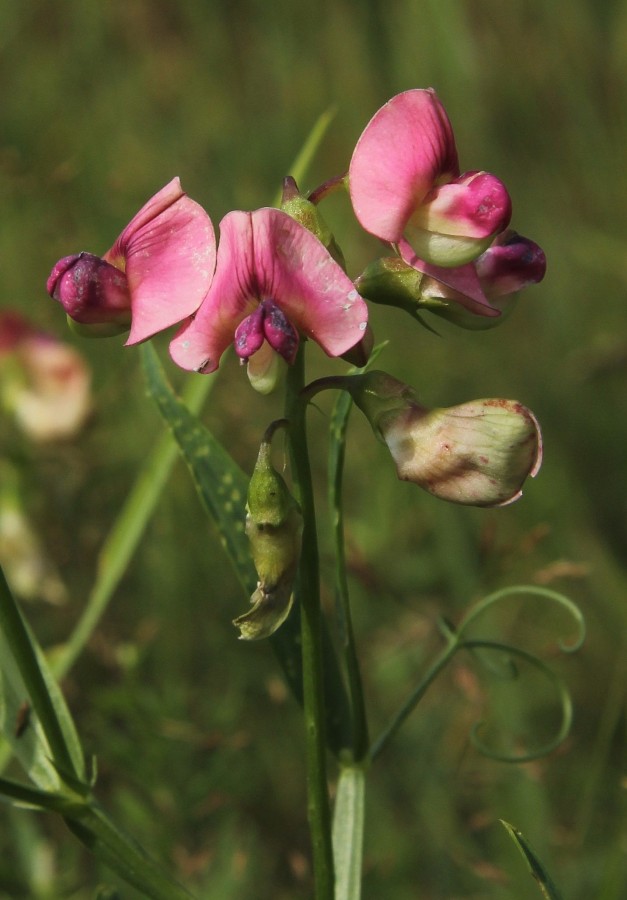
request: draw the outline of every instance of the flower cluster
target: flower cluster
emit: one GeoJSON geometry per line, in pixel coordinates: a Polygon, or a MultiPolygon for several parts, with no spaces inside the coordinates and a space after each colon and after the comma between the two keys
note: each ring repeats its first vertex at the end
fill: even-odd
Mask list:
{"type": "MultiPolygon", "coordinates": [[[[177,323],[180,327],[170,343],[170,356],[182,369],[207,374],[215,371],[231,343],[257,389],[264,393],[274,388],[280,368],[293,363],[302,339],[314,340],[328,355],[365,362],[371,346],[367,301],[402,306],[419,320],[424,309],[468,328],[490,327],[502,320],[518,290],[544,277],[545,259],[540,247],[508,228],[513,207],[505,185],[494,175],[481,171],[461,172],[451,122],[433,89],[415,89],[396,95],[374,115],[358,140],[346,175],[333,178],[304,198],[291,178],[286,179],[282,207],[229,212],[219,224],[219,244],[209,215],[183,192],[178,178],[169,183],[139,211],[103,258],[87,252],[65,257],[53,267],[47,289],[82,333],[111,334],[130,329],[127,344],[136,344],[177,323]],[[318,204],[330,191],[346,187],[358,224],[387,245],[387,254],[369,264],[355,282],[347,275],[341,250],[319,214],[318,204]]],[[[466,499],[455,494],[446,498],[483,505],[502,503],[516,493],[509,488],[466,499]]],[[[524,475],[535,473],[537,452],[530,452],[524,475]]]]}

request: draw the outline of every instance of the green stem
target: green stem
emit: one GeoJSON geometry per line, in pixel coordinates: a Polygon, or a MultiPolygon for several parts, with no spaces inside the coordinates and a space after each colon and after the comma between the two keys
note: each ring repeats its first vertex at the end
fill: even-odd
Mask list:
{"type": "Polygon", "coordinates": [[[332,900],[334,893],[333,855],[331,836],[331,820],[326,771],[325,720],[323,681],[319,565],[314,500],[305,422],[306,406],[299,403],[299,395],[304,383],[304,349],[302,344],[295,363],[289,370],[286,391],[286,413],[292,425],[289,431],[293,480],[302,510],[304,522],[301,560],[299,570],[298,591],[301,607],[301,632],[303,679],[303,701],[305,725],[307,771],[308,816],[312,845],[316,900],[332,900]]]}
{"type": "Polygon", "coordinates": [[[372,762],[376,759],[394,736],[426,692],[439,673],[443,670],[460,647],[460,643],[455,635],[452,633],[447,635],[447,645],[437,657],[415,689],[396,713],[386,728],[371,746],[369,755],[372,762]]]}
{"type": "Polygon", "coordinates": [[[340,395],[335,407],[331,424],[331,438],[329,456],[329,503],[332,514],[332,522],[336,561],[336,593],[342,615],[344,656],[351,700],[352,718],[352,747],[354,760],[359,761],[365,758],[368,752],[369,742],[367,719],[360,668],[358,660],[350,607],[346,565],[342,492],[345,451],[346,429],[352,400],[349,394],[345,393],[340,395]]]}

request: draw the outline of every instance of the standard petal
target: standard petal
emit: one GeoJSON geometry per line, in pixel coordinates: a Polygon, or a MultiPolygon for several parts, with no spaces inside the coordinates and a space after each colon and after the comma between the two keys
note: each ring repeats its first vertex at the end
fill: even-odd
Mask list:
{"type": "Polygon", "coordinates": [[[402,235],[408,220],[435,184],[450,180],[459,174],[459,165],[452,128],[446,112],[433,90],[414,89],[397,95],[378,111],[367,125],[356,146],[349,169],[349,186],[352,203],[357,219],[365,229],[383,240],[396,243],[402,235]]]}
{"type": "Polygon", "coordinates": [[[106,255],[104,259],[125,269],[131,295],[132,323],[127,345],[135,344],[184,319],[198,308],[211,283],[216,263],[216,244],[213,226],[205,210],[182,191],[177,177],[151,199],[132,220],[106,255]]]}
{"type": "Polygon", "coordinates": [[[254,264],[252,214],[248,212],[234,211],[227,214],[220,223],[220,236],[215,273],[210,289],[195,316],[180,329],[170,344],[170,354],[175,363],[186,370],[201,372],[207,374],[216,370],[221,356],[234,339],[235,330],[242,320],[254,311],[260,301],[254,264]]]}
{"type": "Polygon", "coordinates": [[[368,312],[366,303],[357,292],[352,281],[334,260],[318,238],[284,212],[271,208],[262,208],[250,214],[252,224],[256,283],[260,300],[272,299],[299,330],[320,345],[329,356],[338,356],[348,351],[363,338],[367,325],[368,312]]]}

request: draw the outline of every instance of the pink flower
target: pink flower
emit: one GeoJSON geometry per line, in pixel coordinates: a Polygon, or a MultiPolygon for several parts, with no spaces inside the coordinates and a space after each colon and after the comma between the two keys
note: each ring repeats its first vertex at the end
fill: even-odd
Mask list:
{"type": "Polygon", "coordinates": [[[170,344],[171,357],[182,368],[203,373],[215,372],[223,353],[233,341],[237,355],[245,362],[259,353],[267,363],[267,356],[278,354],[288,363],[293,363],[301,334],[317,342],[329,356],[339,356],[354,347],[363,337],[367,326],[367,307],[351,281],[318,239],[309,230],[278,209],[264,208],[252,212],[234,211],[227,214],[220,224],[220,238],[215,275],[209,291],[197,313],[181,329],[170,344]]]}
{"type": "Polygon", "coordinates": [[[73,437],[84,424],[91,410],[91,375],[82,357],[74,348],[50,335],[38,330],[17,313],[6,311],[0,314],[0,400],[5,409],[12,414],[20,427],[31,439],[38,441],[65,439],[73,437]]]}
{"type": "Polygon", "coordinates": [[[396,95],[375,114],[358,140],[349,168],[349,188],[354,211],[361,225],[369,232],[385,241],[401,245],[408,242],[415,254],[429,263],[445,267],[460,266],[473,260],[488,247],[493,237],[506,227],[511,215],[511,200],[502,182],[490,173],[476,171],[460,174],[456,146],[450,122],[433,89],[415,89],[396,95]]]}
{"type": "Polygon", "coordinates": [[[61,303],[71,319],[100,333],[116,333],[131,327],[127,345],[136,344],[183,320],[198,308],[211,283],[215,267],[216,249],[214,229],[206,211],[183,192],[179,179],[175,178],[145,204],[126,227],[111,248],[102,258],[86,253],[65,257],[54,266],[47,284],[48,293],[61,303]]]}

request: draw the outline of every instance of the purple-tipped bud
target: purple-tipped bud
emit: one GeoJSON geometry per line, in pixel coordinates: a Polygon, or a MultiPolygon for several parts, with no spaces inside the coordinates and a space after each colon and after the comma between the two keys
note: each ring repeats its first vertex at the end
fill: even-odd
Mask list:
{"type": "Polygon", "coordinates": [[[542,441],[538,423],[534,415],[518,401],[499,399],[482,399],[447,409],[427,410],[416,401],[412,389],[383,372],[372,372],[352,379],[349,389],[355,402],[367,416],[375,432],[387,445],[395,461],[399,478],[413,482],[439,498],[460,504],[487,507],[507,505],[520,497],[525,479],[536,475],[542,460],[542,441]]]}
{"type": "Polygon", "coordinates": [[[71,319],[83,325],[113,325],[116,331],[129,329],[131,321],[131,300],[125,273],[99,257],[89,253],[85,252],[60,259],[53,268],[47,282],[47,290],[52,298],[59,301],[71,319]]]}

